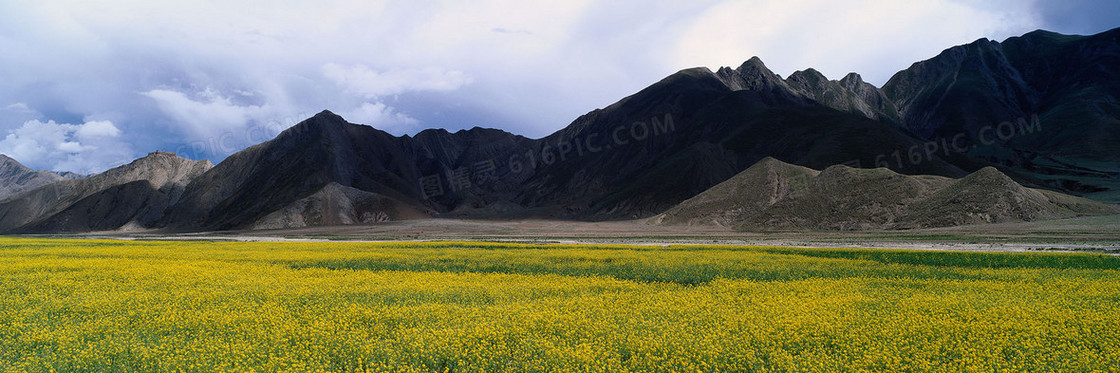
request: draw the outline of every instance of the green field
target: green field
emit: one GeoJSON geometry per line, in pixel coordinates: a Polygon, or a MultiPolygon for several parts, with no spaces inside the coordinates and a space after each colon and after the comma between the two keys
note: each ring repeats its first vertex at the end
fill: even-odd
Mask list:
{"type": "Polygon", "coordinates": [[[1093,254],[952,252],[764,247],[527,245],[470,242],[382,243],[330,242],[237,243],[0,238],[0,369],[13,372],[256,371],[564,372],[891,371],[1119,371],[1120,359],[1120,257],[1093,254]]]}

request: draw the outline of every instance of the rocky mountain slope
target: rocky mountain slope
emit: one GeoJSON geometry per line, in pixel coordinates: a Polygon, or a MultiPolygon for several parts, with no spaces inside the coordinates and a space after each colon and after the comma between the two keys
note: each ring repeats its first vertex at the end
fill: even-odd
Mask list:
{"type": "Polygon", "coordinates": [[[999,167],[1020,181],[1105,201],[1120,202],[1120,28],[1089,36],[1072,36],[1043,31],[1036,31],[1000,42],[982,39],[967,45],[950,48],[931,59],[919,62],[893,76],[880,90],[898,107],[903,127],[925,139],[936,142],[948,139],[954,150],[999,167]]]}
{"type": "Polygon", "coordinates": [[[0,154],[0,200],[3,200],[11,196],[27,190],[31,190],[46,185],[60,181],[78,179],[85,176],[69,172],[64,172],[58,173],[42,170],[33,170],[21,164],[17,161],[5,155],[0,154]]]}
{"type": "Polygon", "coordinates": [[[886,169],[859,169],[838,165],[818,171],[767,158],[728,180],[649,220],[652,224],[671,225],[722,225],[747,230],[798,229],[850,230],[923,228],[992,223],[1019,222],[1120,213],[1120,206],[1102,203],[1049,191],[1023,187],[991,166],[959,179],[925,175],[902,175],[886,169]]]}
{"type": "Polygon", "coordinates": [[[651,219],[653,223],[661,225],[705,225],[734,226],[739,224],[747,218],[785,198],[790,192],[804,190],[810,180],[817,176],[820,172],[806,167],[789,164],[771,157],[767,157],[746,170],[723,182],[651,219]]]}
{"type": "Polygon", "coordinates": [[[61,181],[22,193],[14,198],[0,202],[0,232],[77,232],[124,229],[152,226],[156,220],[164,214],[166,208],[176,202],[189,182],[213,166],[209,161],[192,161],[178,157],[171,153],[155,152],[133,162],[84,179],[61,181]]]}

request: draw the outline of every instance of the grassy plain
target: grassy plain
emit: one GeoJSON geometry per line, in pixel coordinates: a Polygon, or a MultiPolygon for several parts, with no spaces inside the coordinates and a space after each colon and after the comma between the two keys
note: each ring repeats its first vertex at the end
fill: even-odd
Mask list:
{"type": "Polygon", "coordinates": [[[771,247],[586,245],[541,245],[465,242],[270,242],[134,241],[0,238],[0,370],[49,372],[214,371],[594,372],[857,371],[1117,371],[1120,359],[1120,257],[1096,254],[955,252],[771,247]]]}

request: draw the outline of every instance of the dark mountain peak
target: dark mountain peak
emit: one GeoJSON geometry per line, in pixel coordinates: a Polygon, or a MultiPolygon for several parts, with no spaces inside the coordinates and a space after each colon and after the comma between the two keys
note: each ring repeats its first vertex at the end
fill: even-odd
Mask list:
{"type": "Polygon", "coordinates": [[[429,128],[421,131],[412,137],[413,139],[420,140],[436,138],[442,138],[451,137],[453,134],[444,128],[429,128]]]}
{"type": "Polygon", "coordinates": [[[894,108],[885,107],[885,103],[889,101],[880,91],[877,87],[864,81],[858,73],[851,72],[839,81],[839,85],[848,91],[854,93],[870,105],[877,108],[881,111],[889,112],[895,115],[888,115],[887,117],[893,118],[897,116],[894,108]]]}
{"type": "Polygon", "coordinates": [[[430,128],[420,131],[415,137],[419,137],[423,135],[426,136],[439,135],[443,135],[450,134],[450,132],[444,128],[430,128]]]}
{"type": "Polygon", "coordinates": [[[773,73],[762,61],[759,57],[755,56],[743,63],[735,70],[745,78],[755,77],[778,78],[777,74],[773,73]]]}
{"type": "Polygon", "coordinates": [[[955,46],[943,50],[941,54],[952,51],[958,51],[955,53],[964,53],[964,51],[980,49],[981,50],[991,49],[1000,45],[1000,42],[988,39],[984,36],[969,43],[955,46]]]}
{"type": "Polygon", "coordinates": [[[851,72],[844,77],[839,81],[842,86],[849,87],[861,85],[861,83],[865,83],[859,73],[851,72]]]}
{"type": "MultiPolygon", "coordinates": [[[[1112,30],[1089,36],[1075,35],[1068,35],[1042,30],[1037,30],[1021,36],[1011,37],[1007,39],[1002,43],[1011,58],[1022,62],[1026,62],[1024,68],[1028,70],[1038,69],[1037,74],[1041,77],[1053,75],[1055,71],[1047,71],[1053,67],[1064,67],[1069,68],[1071,63],[1079,65],[1097,65],[1116,66],[1110,59],[1117,54],[1117,50],[1120,45],[1120,27],[1112,30]],[[1096,61],[1102,58],[1106,61],[1096,61]]],[[[1113,81],[1110,79],[1095,79],[1104,82],[1113,81]]],[[[1087,71],[1096,70],[1095,66],[1087,71]]]]}
{"type": "MultiPolygon", "coordinates": [[[[1038,29],[1022,35],[1008,38],[1007,40],[1017,39],[1035,42],[1064,42],[1077,40],[1082,38],[1085,36],[1075,35],[1068,35],[1041,29],[1038,29]]],[[[1120,27],[1103,33],[1103,34],[1120,31],[1120,27]]]]}
{"type": "Polygon", "coordinates": [[[513,137],[521,138],[521,136],[516,135],[507,131],[499,129],[475,126],[469,129],[462,129],[456,132],[455,135],[460,136],[465,136],[471,138],[486,138],[493,139],[513,137]]]}
{"type": "MultiPolygon", "coordinates": [[[[734,73],[731,69],[725,67],[716,72],[706,67],[695,67],[693,68],[683,69],[667,77],[620,101],[616,105],[624,102],[634,97],[660,94],[664,92],[674,90],[699,89],[717,89],[721,90],[727,87],[727,85],[720,76],[723,71],[734,73]]],[[[593,111],[587,114],[602,114],[602,110],[609,110],[610,107],[600,109],[596,109],[600,112],[593,111]]]]}
{"type": "Polygon", "coordinates": [[[451,132],[444,128],[431,128],[420,131],[412,138],[422,143],[434,141],[446,143],[449,142],[453,142],[458,138],[475,136],[479,131],[461,129],[455,132],[451,132]]]}
{"type": "Polygon", "coordinates": [[[1072,36],[1042,29],[1037,29],[1030,32],[1024,34],[1018,37],[1028,38],[1033,37],[1063,37],[1072,36]]]}
{"type": "MultiPolygon", "coordinates": [[[[727,88],[727,84],[721,77],[722,72],[725,70],[733,74],[733,70],[725,67],[716,72],[706,67],[695,67],[693,68],[683,69],[675,73],[664,78],[629,97],[625,98],[616,105],[629,99],[636,96],[642,96],[652,94],[659,94],[666,91],[676,90],[691,89],[702,87],[705,89],[723,89],[727,88]]],[[[610,109],[609,108],[597,109],[601,112],[592,111],[586,115],[591,115],[602,114],[601,110],[610,109]]],[[[578,123],[582,117],[576,120],[578,123]]]]}
{"type": "MultiPolygon", "coordinates": [[[[712,75],[714,73],[707,67],[692,67],[694,68],[683,69],[672,75],[681,75],[697,77],[708,76],[712,75]]],[[[721,68],[721,69],[725,68],[730,69],[726,67],[721,68]]]]}
{"type": "Polygon", "coordinates": [[[779,76],[766,67],[759,57],[753,57],[734,70],[725,67],[718,70],[716,74],[719,79],[729,88],[736,91],[742,90],[755,91],[771,91],[780,90],[792,95],[788,86],[779,76]]]}
{"type": "Polygon", "coordinates": [[[335,120],[346,121],[342,117],[336,114],[329,110],[324,110],[311,117],[314,118],[318,118],[335,120]]]}
{"type": "Polygon", "coordinates": [[[488,128],[484,128],[479,126],[475,126],[469,129],[461,129],[455,132],[458,134],[462,133],[469,134],[476,134],[489,132],[496,131],[501,131],[494,129],[488,128]]]}
{"type": "Polygon", "coordinates": [[[959,69],[962,62],[970,58],[987,54],[991,52],[998,52],[1001,48],[999,42],[993,41],[986,38],[981,38],[967,44],[953,46],[943,50],[935,56],[926,60],[913,63],[908,69],[901,71],[891,78],[892,80],[900,74],[914,71],[922,73],[933,70],[933,71],[949,69],[959,69]]]}
{"type": "Polygon", "coordinates": [[[340,127],[350,123],[342,117],[328,110],[325,110],[304,121],[321,126],[333,126],[340,127]]]}
{"type": "Polygon", "coordinates": [[[736,70],[742,73],[746,73],[752,71],[763,71],[770,72],[761,59],[757,56],[752,56],[752,57],[739,66],[736,70]]]}
{"type": "Polygon", "coordinates": [[[504,137],[521,137],[500,129],[475,126],[468,129],[460,129],[454,132],[451,132],[443,128],[431,128],[423,130],[416,134],[413,138],[419,140],[435,138],[483,138],[499,136],[504,137]]]}
{"type": "Polygon", "coordinates": [[[730,77],[737,76],[738,72],[730,67],[726,66],[722,66],[714,73],[723,80],[725,76],[726,77],[730,77]]]}
{"type": "Polygon", "coordinates": [[[1000,49],[1000,43],[986,38],[980,38],[970,43],[951,47],[944,50],[936,56],[928,60],[917,62],[912,65],[911,69],[916,66],[934,61],[944,64],[950,61],[958,64],[963,60],[976,53],[982,54],[991,51],[995,51],[1000,49]]]}
{"type": "Polygon", "coordinates": [[[298,123],[282,132],[275,140],[288,141],[302,141],[327,135],[327,137],[338,137],[345,133],[347,126],[356,126],[347,121],[342,117],[328,110],[324,110],[319,113],[298,123]]]}
{"type": "Polygon", "coordinates": [[[837,110],[863,116],[870,119],[897,122],[898,113],[896,109],[882,93],[879,89],[863,81],[857,73],[850,73],[840,81],[830,80],[820,72],[811,68],[792,73],[784,82],[792,91],[799,95],[813,100],[817,103],[837,110]]]}
{"type": "Polygon", "coordinates": [[[827,77],[818,71],[812,68],[809,68],[804,70],[800,70],[793,73],[786,79],[789,81],[794,81],[804,83],[811,85],[819,85],[828,82],[827,77]]]}
{"type": "Polygon", "coordinates": [[[941,135],[958,133],[965,129],[975,132],[970,126],[980,126],[1024,116],[1024,109],[1029,109],[1037,99],[1037,93],[1024,80],[1019,70],[1008,57],[1001,43],[982,38],[974,42],[946,49],[931,59],[914,63],[911,67],[896,74],[884,85],[882,91],[898,108],[907,127],[921,136],[935,136],[934,132],[941,131],[941,135]],[[977,113],[992,113],[990,118],[980,117],[977,113]],[[930,116],[930,111],[939,113],[930,116]]]}
{"type": "Polygon", "coordinates": [[[296,127],[301,126],[314,126],[326,128],[327,127],[341,127],[347,124],[350,124],[346,119],[328,110],[325,110],[297,124],[296,127]]]}
{"type": "Polygon", "coordinates": [[[995,54],[1003,54],[1003,46],[1001,42],[992,40],[985,38],[981,38],[973,42],[959,47],[961,50],[953,54],[957,60],[969,58],[976,56],[989,56],[995,54]]]}
{"type": "MultiPolygon", "coordinates": [[[[1117,27],[1097,34],[1092,36],[1111,38],[1115,38],[1120,37],[1120,27],[1117,27]]],[[[1073,36],[1071,37],[1075,37],[1077,36],[1073,36]]]]}

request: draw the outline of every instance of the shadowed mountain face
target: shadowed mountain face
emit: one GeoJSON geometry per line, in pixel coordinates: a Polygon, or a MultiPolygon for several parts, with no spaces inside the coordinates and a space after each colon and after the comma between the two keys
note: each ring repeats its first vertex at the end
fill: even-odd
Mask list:
{"type": "Polygon", "coordinates": [[[591,220],[644,218],[657,215],[709,190],[704,210],[724,206],[726,210],[700,217],[670,213],[660,216],[668,223],[692,223],[701,220],[729,226],[743,224],[840,229],[872,227],[896,228],[1066,216],[1083,211],[1054,205],[1088,206],[1085,201],[1061,202],[1057,194],[1024,188],[1013,182],[1109,200],[1120,195],[1120,169],[1117,42],[1117,30],[1087,37],[1035,32],[1000,43],[984,40],[951,49],[898,73],[880,90],[853,73],[836,82],[809,68],[782,79],[755,57],[736,68],[683,70],[609,106],[586,113],[561,130],[543,139],[530,139],[497,130],[477,128],[455,132],[428,129],[414,136],[395,137],[368,126],[352,124],[327,110],[296,125],[270,141],[245,149],[204,172],[185,172],[169,193],[161,183],[143,184],[144,177],[116,177],[75,193],[42,187],[0,204],[0,230],[111,229],[115,226],[163,228],[190,231],[366,223],[432,216],[486,218],[528,217],[591,220]],[[1009,195],[992,196],[985,187],[972,187],[952,181],[979,170],[1009,195]],[[939,218],[928,211],[978,197],[968,218],[939,218]],[[790,194],[799,189],[864,196],[839,202],[790,194]],[[763,194],[733,203],[711,195],[738,194],[735,190],[755,190],[763,194]],[[761,161],[747,183],[720,184],[761,161]],[[102,212],[121,205],[122,217],[102,212]],[[790,215],[757,215],[758,208],[790,215]],[[804,206],[836,209],[824,215],[804,206]],[[991,212],[978,207],[986,203],[1002,206],[991,212]],[[887,167],[866,172],[837,165],[859,168],[887,167]]]}
{"type": "Polygon", "coordinates": [[[892,77],[881,90],[897,107],[903,120],[903,127],[926,139],[957,144],[953,147],[973,158],[998,166],[1020,181],[1107,201],[1120,202],[1120,28],[1090,36],[1069,36],[1039,30],[1000,43],[983,39],[970,44],[951,48],[930,60],[919,62],[892,77]]]}
{"type": "Polygon", "coordinates": [[[78,179],[84,176],[69,172],[56,173],[42,170],[33,170],[24,166],[17,161],[5,155],[0,154],[0,201],[24,191],[29,190],[60,181],[78,179]]]}
{"type": "Polygon", "coordinates": [[[492,161],[530,148],[533,141],[501,131],[478,128],[454,133],[438,130],[423,131],[415,137],[396,137],[367,126],[351,124],[335,114],[325,111],[279,134],[277,138],[235,154],[191,183],[180,202],[160,223],[171,228],[185,230],[299,226],[367,222],[424,217],[465,205],[483,205],[497,198],[508,197],[520,182],[515,175],[499,171],[492,161]],[[432,179],[430,189],[421,184],[432,179]]]}
{"type": "Polygon", "coordinates": [[[990,166],[960,179],[926,175],[912,176],[899,174],[887,169],[857,169],[839,165],[818,171],[767,158],[732,178],[650,219],[650,223],[665,225],[716,225],[737,227],[744,230],[807,229],[848,230],[926,228],[975,224],[1017,222],[1120,213],[1120,207],[1049,191],[1025,188],[990,166]]]}

